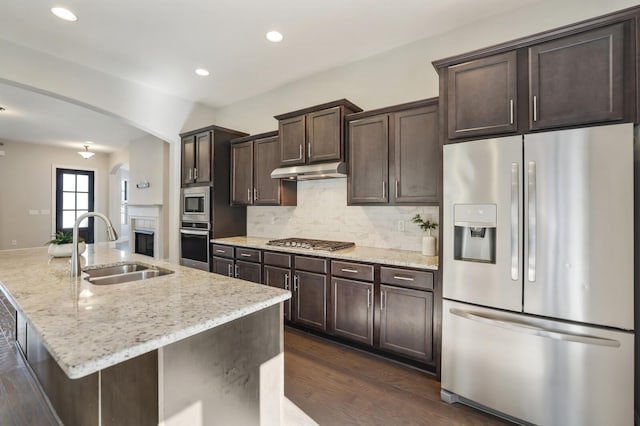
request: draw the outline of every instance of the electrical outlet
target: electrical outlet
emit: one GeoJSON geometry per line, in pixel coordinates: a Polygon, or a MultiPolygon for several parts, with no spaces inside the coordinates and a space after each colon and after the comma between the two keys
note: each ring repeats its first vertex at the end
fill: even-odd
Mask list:
{"type": "Polygon", "coordinates": [[[402,232],[406,231],[405,230],[405,222],[402,220],[398,220],[396,225],[397,231],[402,232]]]}
{"type": "Polygon", "coordinates": [[[17,240],[11,240],[11,245],[13,246],[17,246],[17,240]]]}

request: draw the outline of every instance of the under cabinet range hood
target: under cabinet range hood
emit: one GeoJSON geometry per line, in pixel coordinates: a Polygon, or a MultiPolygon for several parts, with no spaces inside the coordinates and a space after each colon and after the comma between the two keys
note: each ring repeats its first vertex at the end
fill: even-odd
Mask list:
{"type": "Polygon", "coordinates": [[[345,162],[331,162],[329,163],[322,163],[287,167],[277,168],[271,174],[271,178],[275,179],[310,180],[317,179],[340,178],[347,178],[347,166],[345,162]]]}

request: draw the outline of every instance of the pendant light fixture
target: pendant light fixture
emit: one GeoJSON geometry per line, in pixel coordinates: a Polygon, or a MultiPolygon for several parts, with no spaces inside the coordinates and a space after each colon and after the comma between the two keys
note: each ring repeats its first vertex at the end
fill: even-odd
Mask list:
{"type": "Polygon", "coordinates": [[[83,145],[85,149],[84,151],[80,151],[77,153],[85,159],[88,159],[92,157],[95,153],[89,151],[88,149],[89,145],[83,145]]]}

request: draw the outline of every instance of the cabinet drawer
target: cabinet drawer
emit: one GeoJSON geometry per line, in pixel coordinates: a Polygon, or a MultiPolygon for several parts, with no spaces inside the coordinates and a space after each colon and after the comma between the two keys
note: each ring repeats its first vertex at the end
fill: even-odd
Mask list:
{"type": "Polygon", "coordinates": [[[372,282],[374,278],[374,269],[372,265],[368,265],[356,263],[339,261],[331,261],[331,275],[337,277],[342,277],[366,281],[372,282]]]}
{"type": "Polygon", "coordinates": [[[264,252],[264,264],[267,265],[277,266],[286,268],[290,268],[292,264],[291,260],[292,256],[288,254],[280,253],[268,252],[264,252]]]}
{"type": "Polygon", "coordinates": [[[381,283],[395,285],[403,287],[413,288],[427,290],[433,290],[433,273],[431,272],[419,271],[388,267],[383,266],[381,269],[381,283]]]}
{"type": "Polygon", "coordinates": [[[215,244],[213,244],[213,248],[212,252],[213,256],[232,258],[233,258],[234,254],[234,248],[231,246],[227,246],[215,244]]]}
{"type": "Polygon", "coordinates": [[[241,259],[246,261],[255,262],[261,262],[261,251],[256,249],[252,249],[240,247],[236,248],[236,259],[241,259]]]}
{"type": "Polygon", "coordinates": [[[295,266],[296,270],[301,270],[320,273],[327,273],[327,259],[322,259],[309,257],[299,256],[295,256],[295,266]]]}

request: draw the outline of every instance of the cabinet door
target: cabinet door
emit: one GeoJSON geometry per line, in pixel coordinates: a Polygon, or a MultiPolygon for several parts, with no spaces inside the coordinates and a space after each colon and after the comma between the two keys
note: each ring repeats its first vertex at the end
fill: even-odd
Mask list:
{"type": "Polygon", "coordinates": [[[212,272],[218,274],[227,276],[232,277],[234,276],[234,261],[231,259],[227,259],[213,256],[212,261],[212,272]]]}
{"type": "Polygon", "coordinates": [[[388,203],[388,141],[388,115],[382,115],[349,122],[349,162],[348,189],[348,204],[388,203]]]}
{"type": "Polygon", "coordinates": [[[294,321],[300,324],[318,329],[322,331],[326,331],[326,306],[327,286],[326,275],[308,272],[296,271],[294,277],[295,313],[294,321]]]}
{"type": "Polygon", "coordinates": [[[236,278],[257,283],[262,283],[262,275],[261,266],[259,263],[255,263],[236,260],[236,278]]]}
{"type": "Polygon", "coordinates": [[[380,348],[402,355],[428,362],[433,359],[432,350],[433,296],[431,292],[407,289],[396,287],[380,285],[381,299],[380,348]]]}
{"type": "Polygon", "coordinates": [[[254,204],[269,205],[277,205],[280,201],[280,179],[271,179],[271,172],[275,169],[279,167],[279,163],[277,137],[257,139],[254,143],[254,171],[255,195],[254,204]]]}
{"type": "Polygon", "coordinates": [[[333,305],[332,309],[333,315],[333,320],[334,334],[351,340],[370,345],[373,345],[373,284],[362,282],[338,278],[333,278],[332,283],[333,305]]]}
{"type": "Polygon", "coordinates": [[[186,184],[190,184],[194,182],[193,174],[194,170],[195,160],[195,136],[190,136],[182,139],[182,159],[181,163],[182,177],[182,182],[183,186],[186,184]]]}
{"type": "Polygon", "coordinates": [[[279,121],[280,164],[282,166],[287,166],[304,164],[306,160],[306,136],[305,115],[279,121]]]}
{"type": "Polygon", "coordinates": [[[438,123],[438,109],[435,105],[423,108],[400,112],[394,114],[394,134],[392,151],[394,156],[393,165],[393,193],[392,200],[397,203],[417,203],[438,202],[438,188],[440,179],[441,157],[439,146],[437,123],[438,123]]]}
{"type": "Polygon", "coordinates": [[[539,129],[604,121],[620,120],[624,118],[624,23],[615,25],[540,44],[529,49],[530,73],[530,129],[539,129]]]}
{"type": "Polygon", "coordinates": [[[253,165],[254,161],[253,154],[253,141],[231,144],[231,205],[248,205],[253,203],[253,165]]]}
{"type": "Polygon", "coordinates": [[[338,161],[342,158],[343,144],[342,108],[340,106],[307,114],[307,153],[308,163],[321,162],[333,160],[338,161]]]}
{"type": "Polygon", "coordinates": [[[448,108],[448,135],[450,139],[513,132],[517,131],[516,118],[517,108],[516,51],[475,60],[448,68],[447,96],[448,108]]]}
{"type": "MultiPolygon", "coordinates": [[[[264,273],[264,284],[270,286],[288,290],[290,290],[291,275],[291,270],[289,269],[265,265],[263,269],[264,273]]],[[[285,320],[291,320],[291,300],[284,301],[284,316],[285,320]]]]}
{"type": "Polygon", "coordinates": [[[211,146],[212,140],[210,132],[205,132],[195,136],[196,152],[194,175],[194,179],[196,183],[200,183],[211,182],[211,164],[212,160],[211,153],[211,146]]]}

